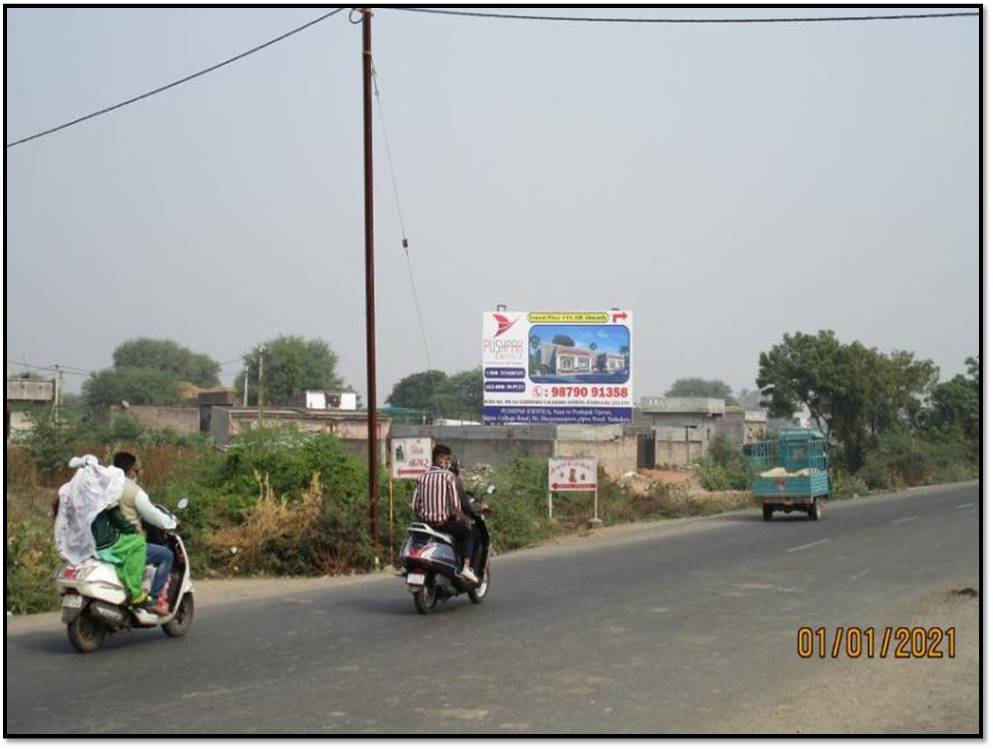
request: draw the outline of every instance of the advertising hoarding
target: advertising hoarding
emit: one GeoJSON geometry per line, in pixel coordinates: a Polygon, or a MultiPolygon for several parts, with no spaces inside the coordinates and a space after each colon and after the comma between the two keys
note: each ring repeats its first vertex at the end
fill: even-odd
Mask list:
{"type": "Polygon", "coordinates": [[[483,418],[486,423],[605,424],[631,422],[633,409],[632,368],[632,314],[629,309],[579,312],[486,312],[483,316],[482,364],[484,377],[483,418]]]}

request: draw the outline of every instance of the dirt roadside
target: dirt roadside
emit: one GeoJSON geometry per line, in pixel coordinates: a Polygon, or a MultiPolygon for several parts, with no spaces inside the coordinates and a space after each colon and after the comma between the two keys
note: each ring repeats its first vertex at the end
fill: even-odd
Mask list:
{"type": "Polygon", "coordinates": [[[977,734],[980,730],[979,598],[968,594],[946,591],[925,596],[888,614],[886,620],[876,619],[877,649],[883,625],[956,628],[956,658],[948,658],[947,638],[942,645],[943,659],[860,658],[810,659],[811,675],[781,683],[775,693],[740,703],[726,721],[712,727],[714,733],[851,734],[977,734]]]}

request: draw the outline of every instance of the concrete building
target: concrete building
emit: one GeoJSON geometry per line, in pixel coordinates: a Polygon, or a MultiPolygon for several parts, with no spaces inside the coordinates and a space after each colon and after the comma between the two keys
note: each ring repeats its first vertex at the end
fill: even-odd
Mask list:
{"type": "Polygon", "coordinates": [[[654,436],[655,453],[654,462],[657,466],[673,465],[686,466],[706,454],[713,439],[719,434],[725,436],[737,447],[763,438],[766,431],[766,415],[760,411],[747,411],[736,406],[728,406],[723,399],[698,397],[654,397],[643,397],[634,422],[641,430],[649,432],[654,436]]]}
{"type": "Polygon", "coordinates": [[[53,403],[56,395],[55,379],[44,379],[28,375],[8,376],[6,387],[5,414],[5,439],[9,439],[13,430],[14,435],[26,433],[32,429],[32,423],[28,416],[28,411],[53,403]]]}
{"type": "Polygon", "coordinates": [[[430,437],[436,442],[448,445],[463,464],[469,466],[480,464],[495,465],[509,461],[522,450],[533,457],[596,457],[603,468],[610,475],[616,476],[637,469],[638,436],[635,430],[621,425],[588,426],[584,425],[509,425],[489,426],[404,425],[394,424],[390,435],[395,438],[430,437]]]}
{"type": "MultiPolygon", "coordinates": [[[[324,433],[335,435],[358,454],[366,455],[368,447],[367,411],[361,410],[315,410],[282,407],[264,409],[263,420],[266,426],[294,426],[302,432],[319,434],[324,433]]],[[[233,437],[256,427],[259,423],[259,412],[257,408],[215,406],[210,410],[211,438],[216,447],[225,448],[233,437]]],[[[377,437],[380,441],[381,459],[385,461],[386,443],[390,433],[391,419],[380,416],[377,420],[377,437]]]]}

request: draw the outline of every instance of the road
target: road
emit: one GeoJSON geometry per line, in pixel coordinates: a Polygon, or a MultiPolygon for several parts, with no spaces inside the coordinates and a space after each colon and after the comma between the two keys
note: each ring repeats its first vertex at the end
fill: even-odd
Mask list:
{"type": "Polygon", "coordinates": [[[93,656],[75,655],[55,614],[6,620],[6,722],[7,735],[26,733],[306,732],[311,733],[655,733],[767,731],[979,731],[977,642],[962,634],[956,660],[894,662],[799,659],[795,636],[799,626],[948,625],[945,615],[974,632],[978,602],[956,604],[950,591],[979,586],[981,525],[977,482],[828,504],[821,523],[794,514],[763,523],[759,510],[613,530],[497,557],[489,598],[479,607],[462,598],[444,603],[431,616],[418,616],[400,580],[382,574],[346,581],[327,579],[292,585],[266,580],[262,594],[243,599],[202,594],[190,635],[173,641],[156,629],[114,636],[93,656]],[[936,684],[949,679],[957,686],[955,715],[947,715],[938,695],[917,706],[918,689],[904,701],[893,685],[910,677],[936,684]],[[853,702],[852,715],[834,716],[827,697],[833,689],[853,702]],[[867,697],[853,690],[871,684],[867,697]]]}

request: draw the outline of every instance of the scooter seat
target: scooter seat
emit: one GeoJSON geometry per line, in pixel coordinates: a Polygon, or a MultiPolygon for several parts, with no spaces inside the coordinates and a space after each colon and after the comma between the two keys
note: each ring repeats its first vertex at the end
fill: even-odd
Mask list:
{"type": "Polygon", "coordinates": [[[441,532],[424,523],[414,523],[408,527],[408,533],[420,533],[430,535],[435,537],[451,546],[456,545],[453,537],[447,534],[441,532]]]}

